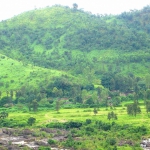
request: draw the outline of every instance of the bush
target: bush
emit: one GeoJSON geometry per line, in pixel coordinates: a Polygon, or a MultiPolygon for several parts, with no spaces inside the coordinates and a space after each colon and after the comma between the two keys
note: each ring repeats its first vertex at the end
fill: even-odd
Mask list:
{"type": "Polygon", "coordinates": [[[27,126],[27,123],[25,122],[19,122],[18,125],[19,127],[23,127],[27,126]]]}
{"type": "Polygon", "coordinates": [[[28,125],[32,126],[35,122],[37,120],[35,118],[32,117],[28,118],[28,122],[27,120],[28,125]]]}
{"type": "Polygon", "coordinates": [[[81,122],[77,122],[71,121],[72,122],[67,122],[66,124],[66,128],[79,128],[83,125],[82,124],[81,122]]]}
{"type": "Polygon", "coordinates": [[[60,129],[65,128],[65,127],[64,123],[52,122],[54,123],[47,124],[46,127],[51,128],[59,128],[60,129]]]}
{"type": "Polygon", "coordinates": [[[86,127],[86,131],[90,132],[94,132],[94,128],[92,127],[86,127]]]}
{"type": "Polygon", "coordinates": [[[106,140],[106,144],[107,143],[111,145],[115,145],[116,143],[116,139],[114,138],[109,138],[106,140]]]}
{"type": "Polygon", "coordinates": [[[51,146],[52,145],[56,144],[56,141],[52,139],[49,139],[48,142],[51,146]]]}
{"type": "Polygon", "coordinates": [[[71,147],[75,145],[73,144],[75,144],[73,139],[71,135],[68,135],[68,137],[64,144],[65,147],[71,147]]]}
{"type": "Polygon", "coordinates": [[[49,147],[40,146],[38,149],[39,150],[51,150],[51,148],[49,147]]]}
{"type": "Polygon", "coordinates": [[[92,120],[91,122],[91,119],[86,119],[86,124],[91,124],[92,120]]]}
{"type": "Polygon", "coordinates": [[[141,126],[137,127],[132,127],[129,129],[131,133],[138,133],[142,135],[145,135],[147,132],[147,128],[144,126],[141,126]]]}
{"type": "Polygon", "coordinates": [[[111,129],[111,127],[110,123],[105,123],[101,121],[96,121],[95,123],[98,129],[103,129],[101,130],[107,131],[111,129]]]}

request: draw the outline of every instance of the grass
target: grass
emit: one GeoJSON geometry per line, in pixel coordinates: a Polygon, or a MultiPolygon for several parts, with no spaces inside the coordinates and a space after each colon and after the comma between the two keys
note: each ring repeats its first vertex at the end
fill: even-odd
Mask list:
{"type": "Polygon", "coordinates": [[[63,71],[60,71],[52,69],[43,68],[31,65],[32,64],[26,64],[20,61],[14,60],[4,55],[0,54],[0,85],[0,91],[2,92],[2,96],[4,96],[6,94],[6,90],[17,90],[21,88],[23,86],[32,86],[36,88],[41,83],[45,83],[46,86],[47,81],[52,81],[53,77],[55,77],[63,75],[67,75],[72,77],[74,77],[63,71]]]}
{"type": "MultiPolygon", "coordinates": [[[[117,149],[122,150],[130,150],[135,149],[140,150],[140,146],[139,144],[143,135],[141,134],[141,130],[139,134],[133,130],[138,128],[135,127],[144,125],[148,129],[150,126],[150,121],[148,115],[145,110],[145,106],[141,106],[142,113],[137,115],[136,117],[127,115],[126,109],[123,109],[126,107],[118,107],[112,110],[113,109],[107,108],[100,108],[97,115],[94,115],[93,110],[93,108],[83,108],[65,109],[60,109],[59,113],[54,110],[51,110],[47,108],[39,108],[39,111],[35,112],[33,112],[23,111],[27,108],[24,107],[21,111],[20,109],[19,111],[17,107],[8,108],[7,110],[9,113],[8,120],[14,120],[11,122],[9,122],[13,125],[20,123],[18,124],[26,124],[25,128],[28,128],[36,130],[40,133],[39,128],[41,128],[45,127],[51,123],[62,123],[72,121],[77,121],[82,122],[82,120],[85,124],[86,119],[91,119],[93,124],[87,125],[83,124],[83,126],[79,129],[70,129],[70,133],[71,131],[75,132],[75,134],[81,138],[80,142],[83,143],[80,145],[76,144],[78,150],[82,150],[84,148],[83,147],[88,150],[95,149],[107,149],[111,147],[113,148],[114,146],[108,144],[107,141],[109,139],[115,139],[117,143],[118,143],[123,140],[131,140],[134,144],[134,146],[129,145],[127,144],[123,146],[119,146],[116,144],[117,145],[117,149]],[[116,129],[112,127],[112,129],[108,131],[99,130],[94,124],[95,121],[101,121],[103,122],[112,124],[113,121],[118,125],[123,126],[128,128],[121,129],[123,128],[116,129]],[[107,115],[109,111],[114,111],[117,115],[118,116],[118,120],[111,120],[110,121],[107,119],[107,115]],[[27,121],[29,117],[33,117],[37,119],[34,125],[33,126],[29,126],[27,125],[27,121]],[[88,129],[95,129],[91,132],[86,130],[89,126],[90,128],[88,129]],[[131,126],[125,126],[123,125],[128,125],[127,124],[131,126]],[[136,128],[132,129],[132,127],[133,126],[136,128]],[[130,132],[131,129],[131,134],[130,132]]],[[[148,134],[144,134],[144,137],[148,137],[149,133],[149,129],[147,133],[148,134]]],[[[3,111],[4,108],[0,108],[0,112],[3,111]]],[[[67,145],[67,140],[69,143],[69,137],[65,142],[67,145]]],[[[64,141],[61,144],[63,145],[64,141]]],[[[67,146],[66,144],[65,147],[67,146]]],[[[72,144],[71,147],[73,146],[72,144]]]]}
{"type": "Polygon", "coordinates": [[[24,120],[24,121],[28,119],[29,117],[33,117],[36,118],[36,122],[35,126],[42,125],[43,123],[43,125],[50,122],[64,122],[73,120],[76,121],[85,121],[86,119],[99,120],[106,122],[110,122],[115,120],[113,120],[109,121],[107,118],[107,116],[108,112],[113,111],[117,114],[118,118],[119,119],[114,121],[117,123],[121,125],[122,124],[131,124],[135,126],[146,125],[144,126],[150,127],[150,120],[148,114],[147,114],[144,106],[142,106],[141,109],[142,113],[137,115],[136,117],[128,115],[127,114],[126,109],[123,108],[125,107],[118,107],[114,110],[110,109],[106,110],[106,108],[100,108],[97,115],[94,115],[93,110],[93,108],[86,108],[64,109],[60,109],[59,113],[58,113],[54,110],[47,110],[47,109],[40,111],[33,113],[35,112],[29,112],[25,113],[21,111],[17,111],[11,112],[10,111],[8,119],[13,119],[19,121],[17,122],[24,120]]]}

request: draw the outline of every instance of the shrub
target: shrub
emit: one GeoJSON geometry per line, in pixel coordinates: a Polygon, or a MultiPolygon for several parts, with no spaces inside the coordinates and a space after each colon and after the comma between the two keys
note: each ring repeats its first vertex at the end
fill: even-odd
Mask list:
{"type": "Polygon", "coordinates": [[[103,129],[101,130],[107,131],[111,129],[111,125],[109,123],[105,123],[101,121],[96,121],[95,123],[98,128],[99,129],[103,129]]]}
{"type": "Polygon", "coordinates": [[[116,139],[114,138],[108,138],[106,141],[107,143],[111,145],[115,145],[116,143],[116,139]]]}
{"type": "Polygon", "coordinates": [[[92,122],[91,119],[86,119],[86,124],[90,124],[92,122]]]}
{"type": "Polygon", "coordinates": [[[24,127],[27,126],[27,123],[25,122],[22,122],[18,123],[19,128],[20,127],[24,127]]]}
{"type": "Polygon", "coordinates": [[[10,83],[14,83],[14,80],[10,80],[10,83]]]}
{"type": "Polygon", "coordinates": [[[67,139],[64,144],[65,147],[71,147],[75,145],[73,144],[75,144],[73,139],[71,135],[69,134],[67,139]]]}
{"type": "Polygon", "coordinates": [[[48,124],[47,123],[46,127],[51,128],[59,128],[60,129],[65,128],[65,127],[64,123],[53,122],[48,124]]]}
{"type": "Polygon", "coordinates": [[[49,139],[48,142],[51,146],[52,145],[56,144],[56,141],[52,139],[49,139]]]}
{"type": "Polygon", "coordinates": [[[40,146],[38,149],[39,150],[51,150],[51,148],[49,147],[40,146]]]}
{"type": "Polygon", "coordinates": [[[35,123],[36,119],[32,117],[28,118],[28,119],[27,123],[31,126],[35,123]]]}
{"type": "Polygon", "coordinates": [[[77,122],[71,121],[72,122],[67,122],[66,124],[66,128],[79,128],[83,125],[82,124],[81,122],[77,122]]]}
{"type": "Polygon", "coordinates": [[[94,132],[94,128],[92,127],[86,127],[86,131],[90,132],[94,132]]]}

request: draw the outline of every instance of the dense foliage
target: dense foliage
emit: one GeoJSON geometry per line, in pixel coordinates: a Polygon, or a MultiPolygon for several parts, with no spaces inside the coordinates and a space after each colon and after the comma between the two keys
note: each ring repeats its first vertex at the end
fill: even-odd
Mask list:
{"type": "Polygon", "coordinates": [[[150,78],[149,73],[150,54],[149,51],[150,47],[149,43],[150,33],[149,29],[150,11],[149,5],[141,10],[135,10],[131,12],[126,12],[116,16],[108,15],[94,15],[79,9],[77,4],[71,8],[57,5],[52,7],[26,12],[11,19],[0,22],[0,53],[2,54],[0,60],[2,70],[8,66],[7,72],[3,72],[0,78],[0,98],[1,96],[0,106],[2,106],[13,103],[28,103],[30,109],[36,110],[38,106],[34,107],[33,102],[39,102],[42,100],[47,99],[46,106],[53,104],[52,98],[61,100],[60,99],[64,98],[68,99],[70,103],[78,104],[79,103],[88,106],[95,107],[96,105],[107,106],[118,106],[120,102],[129,99],[149,99],[150,78]],[[31,63],[31,67],[27,65],[31,63]],[[121,96],[121,92],[125,97],[121,96]],[[24,74],[20,75],[21,71],[24,74]]]}

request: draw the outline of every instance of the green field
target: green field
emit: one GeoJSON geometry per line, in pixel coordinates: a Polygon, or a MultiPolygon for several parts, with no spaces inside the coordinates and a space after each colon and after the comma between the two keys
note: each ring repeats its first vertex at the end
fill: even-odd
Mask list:
{"type": "MultiPolygon", "coordinates": [[[[149,132],[150,123],[149,114],[146,113],[145,106],[141,106],[141,114],[137,114],[137,116],[131,116],[127,114],[126,108],[124,105],[127,103],[123,103],[123,107],[117,107],[113,109],[109,108],[99,108],[98,113],[95,115],[92,108],[79,108],[65,109],[61,108],[58,113],[53,107],[52,109],[39,107],[39,110],[36,112],[28,111],[26,107],[19,107],[19,105],[5,110],[9,113],[9,117],[4,120],[11,126],[11,124],[15,128],[21,127],[22,128],[30,128],[36,130],[40,135],[39,129],[47,127],[51,128],[55,128],[54,124],[58,126],[71,122],[79,122],[83,123],[82,127],[78,128],[71,128],[68,130],[71,135],[74,131],[78,138],[80,138],[81,145],[76,144],[71,146],[66,144],[69,141],[63,142],[59,142],[59,146],[73,147],[76,145],[76,149],[81,150],[83,149],[83,146],[86,150],[90,150],[89,146],[93,149],[101,150],[102,149],[113,149],[116,145],[117,149],[130,150],[134,149],[139,150],[141,149],[139,145],[143,137],[148,138],[150,131],[149,132]],[[99,129],[95,123],[99,121],[106,125],[111,125],[111,129],[107,129],[103,128],[99,129]],[[111,119],[110,122],[107,118],[108,113],[112,111],[117,114],[117,120],[111,119]],[[128,144],[121,146],[117,146],[123,140],[128,140],[132,141],[133,145],[128,144]],[[36,122],[31,126],[28,125],[27,122],[30,117],[36,118],[36,122]],[[108,140],[112,140],[115,139],[115,144],[109,144],[108,140]],[[91,120],[91,124],[86,124],[86,120],[91,120]],[[146,133],[144,132],[146,127],[147,130],[146,133]],[[83,141],[84,138],[87,141],[83,141]],[[101,138],[101,141],[97,140],[101,138]],[[91,137],[93,139],[91,142],[91,137]]],[[[1,108],[0,111],[4,111],[4,108],[1,108]]],[[[71,139],[75,142],[75,138],[71,139]]],[[[42,138],[42,134],[39,138],[42,138]]],[[[51,135],[47,135],[48,138],[51,135]]],[[[142,103],[142,101],[139,102],[142,103]]]]}
{"type": "MultiPolygon", "coordinates": [[[[141,114],[137,114],[137,116],[136,117],[128,115],[126,109],[126,107],[117,107],[114,109],[107,108],[109,109],[104,108],[100,108],[97,114],[95,115],[94,116],[93,109],[94,108],[82,108],[66,109],[61,108],[58,114],[57,111],[53,110],[48,110],[50,109],[46,108],[37,112],[23,112],[16,109],[18,108],[13,108],[7,111],[10,111],[8,119],[13,119],[19,122],[27,120],[31,116],[37,119],[35,126],[37,126],[40,124],[44,124],[50,122],[59,122],[76,121],[84,121],[87,119],[101,120],[105,122],[112,122],[107,119],[108,112],[110,112],[112,111],[116,113],[118,117],[118,120],[115,120],[116,123],[121,124],[131,124],[136,126],[141,125],[145,125],[148,127],[150,127],[150,123],[149,114],[146,113],[145,106],[141,106],[141,114]]],[[[38,108],[41,109],[43,108],[38,108]]]]}

